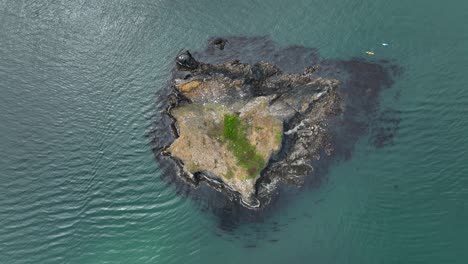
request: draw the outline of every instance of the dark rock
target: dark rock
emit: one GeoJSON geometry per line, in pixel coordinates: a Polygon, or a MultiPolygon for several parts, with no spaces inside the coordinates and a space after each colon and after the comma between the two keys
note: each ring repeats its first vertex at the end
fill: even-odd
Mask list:
{"type": "Polygon", "coordinates": [[[213,43],[214,46],[221,50],[223,50],[225,45],[227,41],[226,39],[222,38],[215,38],[212,43],[213,43]]]}
{"type": "Polygon", "coordinates": [[[195,69],[199,66],[199,64],[193,57],[191,53],[187,50],[178,55],[176,59],[176,62],[178,66],[182,69],[194,70],[195,69]]]}

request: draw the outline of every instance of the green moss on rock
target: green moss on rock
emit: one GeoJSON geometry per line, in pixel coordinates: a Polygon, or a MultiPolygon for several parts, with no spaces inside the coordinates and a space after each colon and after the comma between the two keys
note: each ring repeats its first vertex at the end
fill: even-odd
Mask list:
{"type": "Polygon", "coordinates": [[[255,146],[250,143],[247,137],[247,133],[248,125],[243,122],[237,115],[229,114],[224,114],[223,131],[223,138],[227,145],[229,151],[231,151],[238,161],[239,165],[245,169],[248,173],[247,178],[255,178],[261,171],[265,165],[265,161],[263,157],[258,153],[255,146]]]}
{"type": "Polygon", "coordinates": [[[275,140],[277,144],[280,144],[282,140],[282,132],[280,131],[276,133],[275,136],[275,140]]]}

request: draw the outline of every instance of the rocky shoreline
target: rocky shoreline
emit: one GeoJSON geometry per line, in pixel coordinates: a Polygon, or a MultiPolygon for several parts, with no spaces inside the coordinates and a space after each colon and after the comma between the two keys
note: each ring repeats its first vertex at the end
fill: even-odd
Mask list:
{"type": "Polygon", "coordinates": [[[173,131],[178,138],[162,152],[176,160],[182,175],[196,185],[202,179],[219,190],[226,190],[231,197],[236,196],[246,207],[256,208],[268,202],[270,192],[274,190],[280,180],[300,184],[305,176],[313,172],[312,160],[319,160],[322,154],[331,155],[333,150],[328,140],[327,120],[338,115],[341,111],[340,96],[335,92],[340,81],[333,79],[325,79],[314,74],[317,67],[308,67],[301,73],[284,73],[276,66],[267,62],[248,64],[235,60],[219,64],[210,64],[197,61],[188,50],[178,56],[176,60],[177,66],[172,85],[174,92],[171,96],[168,112],[174,119],[173,131]],[[231,123],[238,122],[237,127],[229,127],[231,123]],[[281,148],[283,153],[280,158],[278,154],[281,148]],[[261,177],[270,181],[258,181],[261,177]],[[226,133],[234,134],[232,139],[226,133]]]}
{"type": "MultiPolygon", "coordinates": [[[[378,119],[378,102],[381,89],[389,87],[393,82],[390,76],[397,73],[397,67],[383,60],[381,64],[372,63],[361,60],[337,61],[319,59],[316,50],[299,47],[290,47],[278,50],[267,38],[253,38],[234,37],[211,39],[206,50],[192,54],[187,51],[179,53],[168,85],[170,94],[162,99],[161,105],[166,105],[165,112],[169,119],[161,129],[155,154],[161,162],[165,163],[163,156],[175,162],[180,178],[193,187],[185,191],[197,190],[204,182],[222,194],[235,204],[241,204],[248,209],[265,208],[284,186],[303,187],[307,182],[320,180],[332,160],[348,158],[356,140],[372,128],[372,120],[378,119]]],[[[379,139],[391,139],[392,135],[375,135],[379,139]]],[[[378,146],[387,144],[382,140],[378,146]]]]}

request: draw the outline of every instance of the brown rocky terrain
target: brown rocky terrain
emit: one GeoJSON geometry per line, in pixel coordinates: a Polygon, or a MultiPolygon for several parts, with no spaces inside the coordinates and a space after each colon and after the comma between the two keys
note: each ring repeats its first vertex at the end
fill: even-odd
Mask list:
{"type": "Polygon", "coordinates": [[[246,206],[251,208],[260,206],[262,201],[267,201],[264,190],[273,190],[278,182],[285,181],[299,183],[314,170],[311,161],[320,159],[321,155],[329,155],[333,152],[328,135],[327,122],[329,118],[338,116],[342,109],[340,97],[336,91],[340,81],[333,79],[328,79],[315,75],[315,67],[306,68],[302,73],[284,73],[275,65],[265,62],[250,64],[240,62],[236,60],[218,64],[210,64],[197,61],[187,50],[176,58],[177,68],[172,81],[173,93],[169,99],[171,103],[168,112],[174,120],[175,141],[164,150],[164,154],[168,155],[178,162],[183,177],[194,182],[205,180],[216,188],[233,194],[246,206]],[[270,180],[260,182],[265,176],[270,180]]]}

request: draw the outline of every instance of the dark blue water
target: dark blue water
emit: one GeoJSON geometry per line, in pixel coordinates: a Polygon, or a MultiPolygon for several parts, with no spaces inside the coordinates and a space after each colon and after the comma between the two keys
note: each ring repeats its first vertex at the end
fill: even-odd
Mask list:
{"type": "Polygon", "coordinates": [[[224,1],[64,1],[4,1],[0,2],[0,230],[0,263],[361,263],[467,263],[468,259],[468,138],[468,92],[466,88],[468,67],[468,2],[459,0],[443,3],[436,1],[224,1]],[[332,166],[325,181],[317,188],[306,189],[287,201],[262,222],[244,224],[229,232],[219,228],[219,217],[205,209],[205,203],[177,193],[176,186],[165,181],[152,152],[150,135],[157,112],[157,91],[165,86],[174,57],[181,48],[202,49],[208,38],[217,35],[267,36],[280,46],[299,45],[316,48],[324,58],[343,60],[361,56],[371,61],[387,59],[398,63],[405,71],[396,79],[391,92],[382,94],[381,105],[399,110],[399,127],[392,144],[377,149],[366,135],[358,141],[351,158],[332,166]],[[366,55],[365,51],[374,51],[374,56],[366,55]]]}

